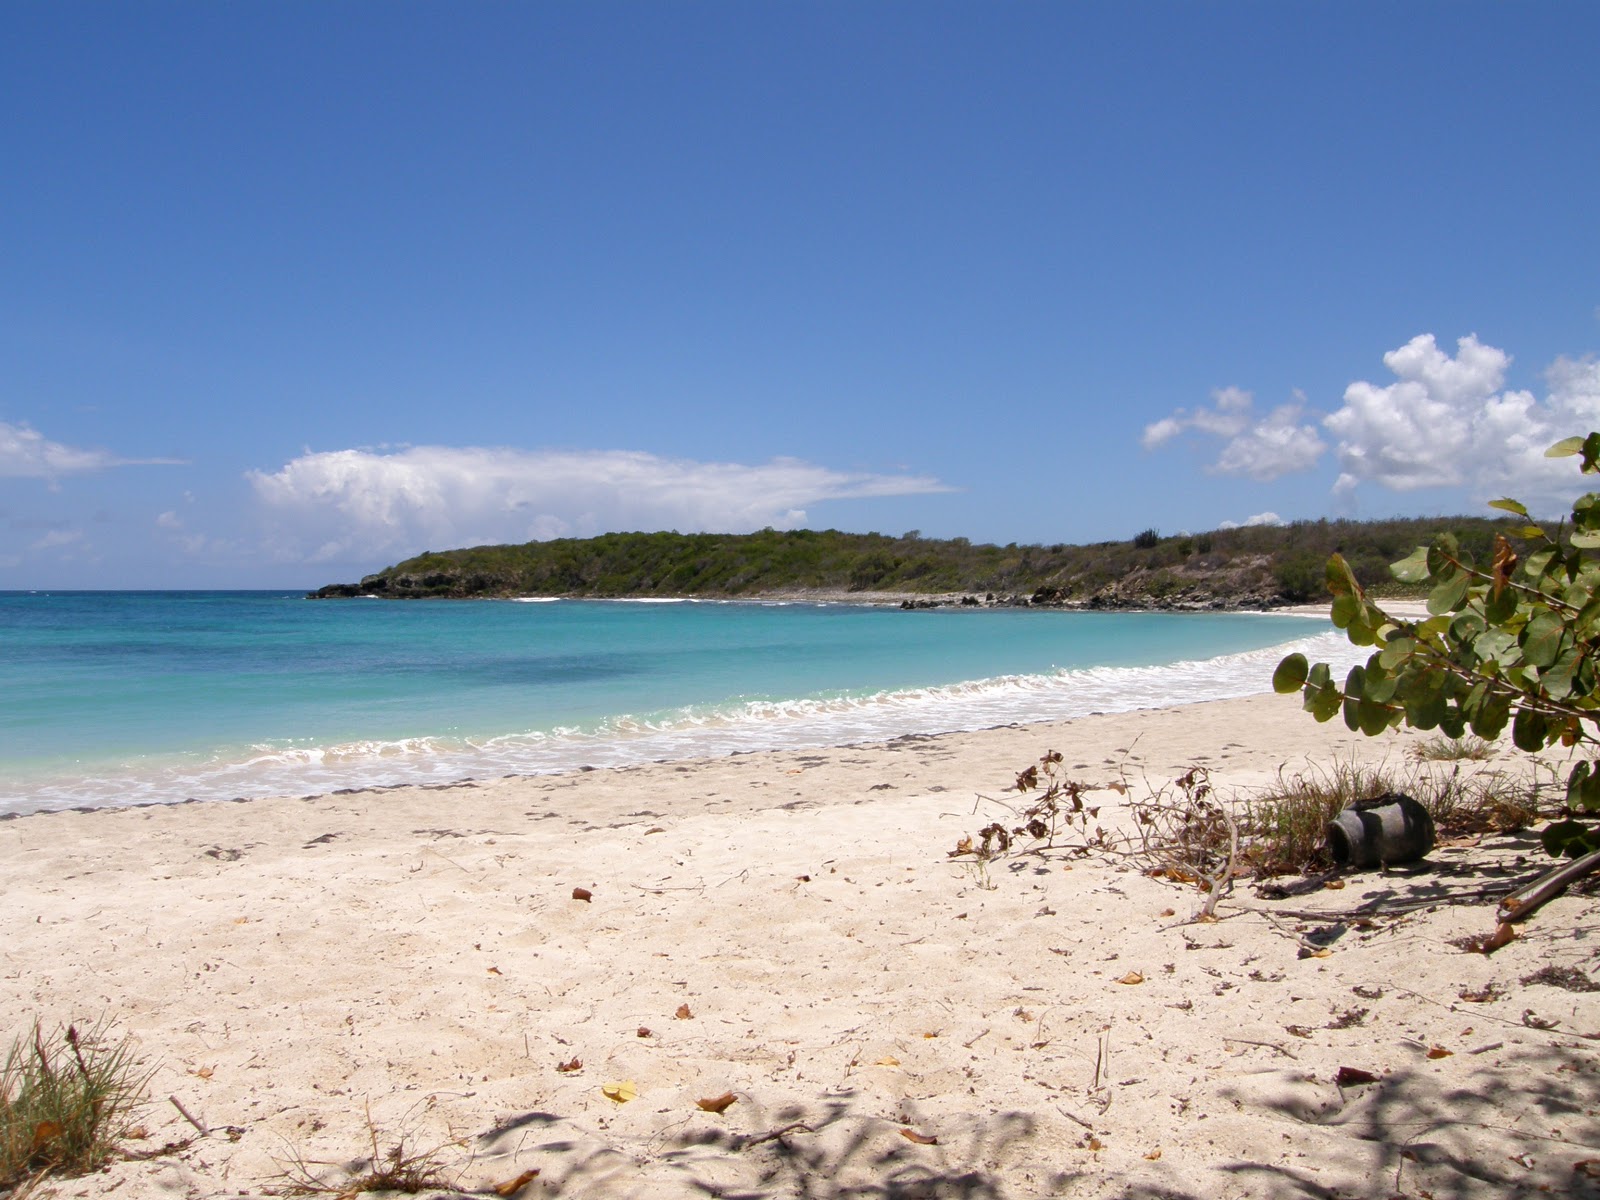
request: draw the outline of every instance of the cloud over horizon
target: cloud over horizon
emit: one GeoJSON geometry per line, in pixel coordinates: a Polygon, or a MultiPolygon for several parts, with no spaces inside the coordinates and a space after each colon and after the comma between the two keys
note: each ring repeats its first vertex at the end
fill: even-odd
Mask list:
{"type": "Polygon", "coordinates": [[[677,529],[684,531],[747,532],[765,527],[792,528],[805,524],[809,505],[831,500],[928,494],[955,490],[930,477],[843,472],[786,457],[755,465],[662,458],[645,452],[616,450],[563,451],[470,447],[420,446],[391,451],[360,449],[304,453],[274,472],[252,471],[246,475],[269,523],[269,545],[283,559],[322,562],[387,554],[402,558],[427,549],[593,535],[609,531],[677,529]]]}
{"type": "Polygon", "coordinates": [[[1146,450],[1159,448],[1187,431],[1227,439],[1206,470],[1265,481],[1316,467],[1330,446],[1305,418],[1316,419],[1330,438],[1339,473],[1332,490],[1347,494],[1366,481],[1399,493],[1432,487],[1465,487],[1479,501],[1509,494],[1546,509],[1564,506],[1581,487],[1569,462],[1545,459],[1544,451],[1560,438],[1600,427],[1600,361],[1559,357],[1544,374],[1550,392],[1542,402],[1527,390],[1502,390],[1511,356],[1468,335],[1458,340],[1454,357],[1439,348],[1433,334],[1421,334],[1382,357],[1396,381],[1383,386],[1359,379],[1346,388],[1340,408],[1321,416],[1307,412],[1303,396],[1256,419],[1251,394],[1232,387],[1212,392],[1213,407],[1178,411],[1145,427],[1141,441],[1146,450]]]}

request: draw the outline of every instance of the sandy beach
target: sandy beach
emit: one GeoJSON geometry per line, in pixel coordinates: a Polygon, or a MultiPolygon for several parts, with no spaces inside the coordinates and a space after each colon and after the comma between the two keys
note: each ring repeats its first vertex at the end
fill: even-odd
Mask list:
{"type": "MultiPolygon", "coordinates": [[[[335,1193],[372,1141],[431,1151],[461,1190],[492,1188],[538,1171],[517,1194],[530,1197],[1485,1197],[1594,1194],[1600,1179],[1600,999],[1524,978],[1550,965],[1600,975],[1600,898],[1575,894],[1553,901],[1491,958],[1452,943],[1494,929],[1492,893],[1549,865],[1530,833],[1443,846],[1419,867],[1349,875],[1340,886],[1273,901],[1241,882],[1210,924],[1190,923],[1197,894],[1116,859],[1051,855],[998,864],[988,880],[946,852],[997,814],[1014,773],[1053,748],[1081,781],[1159,784],[1195,763],[1242,796],[1289,772],[1351,756],[1401,763],[1410,733],[1372,741],[1309,719],[1293,698],[1263,696],[1032,727],[429,788],[38,815],[0,822],[0,1005],[10,1037],[31,1024],[114,1018],[153,1071],[132,1157],[89,1179],[45,1181],[37,1196],[147,1198],[281,1193],[300,1164],[335,1193]],[[1340,1086],[1341,1067],[1371,1072],[1377,1082],[1340,1086]],[[696,1102],[733,1095],[721,1113],[696,1102]]],[[[1124,799],[1098,791],[1110,822],[1124,799]]]]}

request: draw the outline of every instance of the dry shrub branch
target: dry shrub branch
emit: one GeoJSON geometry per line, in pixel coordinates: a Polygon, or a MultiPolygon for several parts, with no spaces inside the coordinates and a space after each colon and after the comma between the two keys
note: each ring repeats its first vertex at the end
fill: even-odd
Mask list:
{"type": "Polygon", "coordinates": [[[1194,887],[1204,896],[1194,918],[1209,920],[1237,877],[1321,872],[1333,866],[1325,845],[1326,826],[1342,809],[1389,793],[1402,792],[1422,802],[1444,836],[1468,836],[1524,829],[1541,816],[1537,781],[1490,768],[1464,771],[1459,760],[1446,768],[1429,761],[1411,761],[1400,767],[1343,762],[1292,772],[1281,770],[1276,785],[1249,797],[1218,795],[1205,767],[1194,766],[1172,781],[1154,787],[1144,780],[1142,798],[1131,798],[1128,780],[1096,786],[1065,778],[1060,752],[1050,751],[1016,775],[1014,790],[1026,798],[1020,805],[979,797],[1008,811],[1010,819],[993,821],[949,851],[949,858],[972,864],[985,886],[991,886],[990,865],[1018,855],[1108,856],[1132,861],[1151,876],[1194,887]],[[1100,819],[1107,803],[1090,803],[1085,798],[1099,789],[1120,794],[1115,818],[1100,819]]]}

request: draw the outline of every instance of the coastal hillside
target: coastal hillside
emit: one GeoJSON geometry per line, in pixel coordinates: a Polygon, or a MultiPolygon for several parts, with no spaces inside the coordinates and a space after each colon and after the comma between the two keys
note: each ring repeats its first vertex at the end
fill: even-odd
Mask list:
{"type": "Polygon", "coordinates": [[[422,553],[352,584],[331,584],[311,593],[311,597],[470,598],[549,596],[608,598],[686,596],[728,598],[790,593],[900,594],[908,605],[947,602],[1095,607],[1258,608],[1323,599],[1324,563],[1336,551],[1346,556],[1363,585],[1393,589],[1387,566],[1443,530],[1453,531],[1470,554],[1486,558],[1496,535],[1512,527],[1496,519],[1459,517],[1352,522],[1324,520],[1167,536],[1148,529],[1129,540],[1082,545],[973,544],[967,540],[803,530],[729,534],[628,533],[422,553]]]}

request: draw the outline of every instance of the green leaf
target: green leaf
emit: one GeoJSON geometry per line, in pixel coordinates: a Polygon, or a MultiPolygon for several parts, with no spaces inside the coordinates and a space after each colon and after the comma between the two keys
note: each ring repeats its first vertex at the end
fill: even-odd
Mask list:
{"type": "Polygon", "coordinates": [[[1430,593],[1427,602],[1428,611],[1432,614],[1437,615],[1456,611],[1464,602],[1471,577],[1464,571],[1456,569],[1430,593]]]}
{"type": "Polygon", "coordinates": [[[1529,513],[1525,506],[1516,500],[1507,498],[1488,501],[1488,507],[1494,508],[1528,518],[1529,513]]]}
{"type": "Polygon", "coordinates": [[[1549,723],[1543,715],[1532,710],[1524,708],[1518,710],[1513,721],[1513,741],[1517,748],[1529,753],[1534,753],[1544,748],[1549,730],[1549,723]]]}
{"type": "Polygon", "coordinates": [[[1361,726],[1359,707],[1362,700],[1365,684],[1365,668],[1359,664],[1352,667],[1347,676],[1344,689],[1343,714],[1346,725],[1352,731],[1358,731],[1361,726]]]}
{"type": "Polygon", "coordinates": [[[1430,569],[1434,574],[1440,573],[1461,559],[1459,541],[1453,533],[1445,532],[1436,536],[1430,547],[1428,558],[1430,569]]]}
{"type": "Polygon", "coordinates": [[[1460,739],[1466,733],[1466,718],[1459,708],[1451,707],[1446,703],[1437,726],[1445,735],[1453,739],[1460,739]]]}
{"type": "Polygon", "coordinates": [[[1298,691],[1306,682],[1309,671],[1308,660],[1304,654],[1296,652],[1285,657],[1280,663],[1274,673],[1272,683],[1274,691],[1279,694],[1288,694],[1298,691]]]}
{"type": "Polygon", "coordinates": [[[1330,616],[1333,624],[1340,629],[1347,629],[1361,618],[1363,606],[1361,600],[1353,594],[1346,592],[1335,596],[1330,609],[1330,616]]]}
{"type": "Polygon", "coordinates": [[[1421,730],[1430,730],[1438,727],[1445,718],[1448,709],[1442,689],[1436,685],[1430,688],[1409,690],[1403,697],[1406,719],[1409,724],[1421,730]]]}
{"type": "Polygon", "coordinates": [[[1326,663],[1318,663],[1311,666],[1304,692],[1304,707],[1318,722],[1325,722],[1341,709],[1342,698],[1336,686],[1332,683],[1330,670],[1326,663]]]}
{"type": "Polygon", "coordinates": [[[1556,701],[1567,701],[1572,698],[1575,684],[1577,671],[1581,661],[1580,656],[1573,650],[1562,655],[1558,662],[1538,675],[1537,686],[1549,698],[1556,701]]]}
{"type": "Polygon", "coordinates": [[[1418,546],[1408,557],[1391,564],[1390,569],[1392,576],[1400,582],[1416,584],[1426,581],[1431,573],[1428,564],[1428,548],[1418,546]]]}
{"type": "Polygon", "coordinates": [[[1359,730],[1366,736],[1376,736],[1382,733],[1398,720],[1401,714],[1391,709],[1385,704],[1370,700],[1362,700],[1359,704],[1357,713],[1359,730]]]}
{"type": "Polygon", "coordinates": [[[1491,587],[1485,598],[1484,603],[1485,615],[1489,622],[1499,625],[1507,622],[1515,615],[1520,602],[1518,593],[1511,587],[1507,586],[1500,589],[1497,596],[1491,587]]]}
{"type": "Polygon", "coordinates": [[[1387,670],[1392,670],[1402,665],[1416,652],[1417,644],[1414,639],[1403,636],[1389,638],[1379,656],[1380,664],[1387,670]]]}
{"type": "Polygon", "coordinates": [[[1368,619],[1374,611],[1364,606],[1356,620],[1352,622],[1346,630],[1347,639],[1355,646],[1372,646],[1378,643],[1378,630],[1368,619]]]}
{"type": "Polygon", "coordinates": [[[1576,456],[1582,450],[1585,440],[1577,435],[1560,440],[1545,451],[1545,457],[1552,458],[1576,456]]]}
{"type": "Polygon", "coordinates": [[[1569,774],[1567,783],[1566,806],[1570,809],[1577,809],[1587,807],[1584,801],[1585,790],[1592,790],[1590,763],[1585,760],[1577,762],[1569,774]]]}
{"type": "Polygon", "coordinates": [[[1434,639],[1445,633],[1450,628],[1451,618],[1447,615],[1435,615],[1414,626],[1414,631],[1419,638],[1434,639]]]}
{"type": "Polygon", "coordinates": [[[1393,699],[1398,689],[1400,677],[1383,667],[1380,656],[1372,656],[1367,663],[1364,687],[1364,698],[1381,704],[1387,707],[1393,699]]]}
{"type": "Polygon", "coordinates": [[[1510,717],[1510,698],[1506,694],[1498,692],[1490,692],[1476,705],[1471,717],[1471,728],[1476,735],[1490,741],[1497,739],[1503,731],[1510,717]]]}
{"type": "Polygon", "coordinates": [[[1592,637],[1600,623],[1600,594],[1583,605],[1573,622],[1575,635],[1584,638],[1592,637]]]}
{"type": "Polygon", "coordinates": [[[1559,552],[1554,546],[1536,551],[1528,556],[1525,561],[1524,568],[1530,578],[1538,578],[1544,575],[1551,566],[1552,561],[1559,563],[1560,557],[1559,552]]]}
{"type": "Polygon", "coordinates": [[[1600,832],[1575,820],[1570,819],[1557,823],[1553,823],[1542,832],[1541,839],[1547,853],[1554,857],[1578,858],[1600,847],[1600,832]]]}
{"type": "Polygon", "coordinates": [[[1329,591],[1335,598],[1359,592],[1359,586],[1350,567],[1342,555],[1335,553],[1328,561],[1325,573],[1326,584],[1329,591]]]}
{"type": "Polygon", "coordinates": [[[1583,549],[1593,549],[1600,548],[1600,531],[1579,531],[1571,534],[1569,539],[1572,546],[1583,549]]]}
{"type": "Polygon", "coordinates": [[[1566,630],[1564,621],[1558,614],[1546,610],[1536,614],[1530,619],[1519,640],[1524,660],[1540,668],[1549,666],[1557,659],[1566,630]]]}

